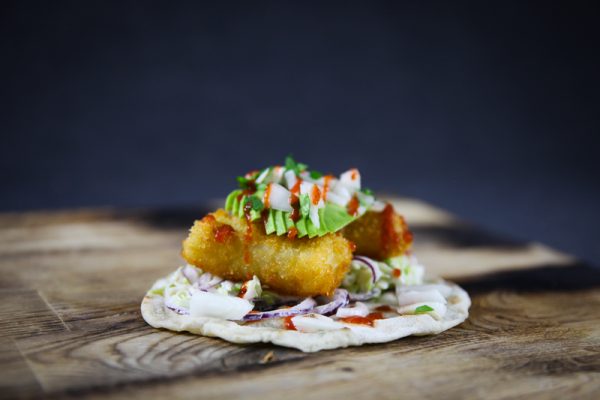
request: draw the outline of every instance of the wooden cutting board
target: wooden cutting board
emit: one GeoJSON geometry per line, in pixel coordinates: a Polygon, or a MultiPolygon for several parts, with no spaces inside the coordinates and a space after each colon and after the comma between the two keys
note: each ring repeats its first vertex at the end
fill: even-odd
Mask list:
{"type": "Polygon", "coordinates": [[[484,232],[422,202],[396,198],[395,205],[406,217],[416,236],[415,252],[430,271],[460,283],[472,295],[471,317],[462,325],[436,336],[406,338],[395,342],[308,354],[267,344],[237,346],[220,340],[153,329],[142,320],[139,309],[140,301],[153,282],[181,265],[180,245],[194,219],[202,217],[207,210],[175,210],[127,211],[106,209],[0,215],[0,398],[76,397],[208,398],[305,399],[318,398],[501,398],[511,397],[600,398],[600,270],[591,269],[571,257],[535,243],[521,243],[484,232]]]}

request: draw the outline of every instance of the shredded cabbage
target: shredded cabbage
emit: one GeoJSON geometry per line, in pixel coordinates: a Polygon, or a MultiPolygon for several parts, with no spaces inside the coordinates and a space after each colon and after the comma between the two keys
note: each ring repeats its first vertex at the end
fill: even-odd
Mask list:
{"type": "MultiPolygon", "coordinates": [[[[275,303],[282,298],[277,294],[263,289],[260,280],[256,276],[245,282],[235,282],[223,280],[213,286],[208,285],[200,286],[201,276],[206,273],[194,266],[188,265],[178,269],[165,278],[157,281],[151,289],[152,294],[164,296],[166,305],[176,311],[182,313],[189,313],[191,297],[196,293],[201,291],[229,296],[240,297],[250,302],[258,301],[267,305],[275,303]],[[188,268],[187,276],[190,276],[189,268],[193,268],[197,274],[192,273],[189,280],[184,272],[184,268],[188,268]]],[[[350,269],[344,278],[341,287],[352,293],[361,294],[369,293],[371,296],[381,298],[390,289],[411,285],[423,285],[424,269],[414,256],[403,255],[380,262],[367,259],[374,266],[375,278],[372,269],[356,259],[351,262],[350,269]]]]}
{"type": "Polygon", "coordinates": [[[400,271],[400,276],[396,278],[392,272],[392,278],[394,285],[418,285],[423,284],[425,269],[418,261],[414,255],[409,256],[405,255],[388,259],[386,261],[392,268],[400,271]]]}
{"type": "Polygon", "coordinates": [[[212,287],[202,290],[187,278],[183,273],[183,268],[195,268],[198,277],[204,273],[202,270],[194,266],[189,265],[185,267],[180,267],[175,271],[165,278],[156,282],[150,291],[152,294],[164,296],[166,304],[170,307],[180,310],[189,311],[191,298],[194,293],[201,291],[231,296],[238,296],[243,285],[246,285],[246,291],[243,297],[246,300],[251,301],[261,297],[263,292],[260,280],[255,276],[250,280],[244,283],[240,282],[236,283],[228,280],[224,280],[212,287]]]}
{"type": "Polygon", "coordinates": [[[371,269],[365,266],[363,263],[353,260],[351,264],[350,269],[344,278],[341,286],[352,293],[363,293],[374,292],[375,295],[379,295],[384,291],[397,286],[408,285],[418,285],[423,283],[424,271],[424,267],[418,263],[416,257],[412,256],[404,255],[387,259],[383,262],[371,261],[376,263],[381,273],[377,280],[373,283],[373,277],[371,269]]]}

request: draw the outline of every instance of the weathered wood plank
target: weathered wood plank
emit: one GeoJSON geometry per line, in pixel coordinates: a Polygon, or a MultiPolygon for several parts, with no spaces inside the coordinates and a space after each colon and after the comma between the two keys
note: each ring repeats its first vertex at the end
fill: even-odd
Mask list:
{"type": "Polygon", "coordinates": [[[0,329],[3,337],[15,338],[32,336],[46,334],[54,332],[64,332],[70,330],[67,326],[55,312],[50,304],[40,296],[36,290],[26,289],[0,289],[0,329]]]}
{"type": "Polygon", "coordinates": [[[403,200],[396,203],[416,233],[415,252],[431,272],[460,281],[472,295],[474,302],[470,319],[461,326],[434,337],[411,338],[387,344],[309,354],[269,345],[233,345],[220,340],[151,329],[140,317],[139,306],[142,296],[155,279],[173,270],[181,261],[179,257],[180,244],[193,220],[205,214],[202,209],[154,211],[134,210],[88,210],[0,215],[0,356],[2,397],[38,397],[42,393],[56,397],[112,397],[257,398],[398,397],[501,398],[521,396],[542,397],[593,397],[600,388],[600,273],[576,262],[573,258],[538,244],[525,244],[494,235],[464,223],[446,213],[418,201],[403,200]]]}
{"type": "Polygon", "coordinates": [[[43,391],[41,386],[33,372],[30,368],[26,359],[19,350],[13,340],[4,337],[0,337],[0,366],[2,366],[0,377],[0,399],[6,399],[18,397],[39,397],[43,395],[43,391]]]}
{"type": "Polygon", "coordinates": [[[47,335],[41,340],[19,340],[18,345],[47,393],[104,387],[133,382],[144,382],[194,374],[195,376],[233,371],[241,368],[259,365],[269,352],[276,360],[290,360],[303,358],[304,354],[290,349],[280,348],[264,345],[234,346],[221,340],[186,334],[177,334],[144,326],[135,327],[133,323],[129,327],[90,334],[74,333],[67,335],[47,335]]]}

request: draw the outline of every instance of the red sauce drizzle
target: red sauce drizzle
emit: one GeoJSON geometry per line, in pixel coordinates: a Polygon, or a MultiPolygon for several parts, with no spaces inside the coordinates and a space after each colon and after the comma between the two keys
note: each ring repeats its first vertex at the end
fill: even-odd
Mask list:
{"type": "Polygon", "coordinates": [[[388,305],[381,305],[383,306],[379,306],[374,310],[381,312],[391,312],[396,311],[393,308],[388,305]]]}
{"type": "Polygon", "coordinates": [[[394,227],[394,220],[395,212],[393,206],[388,202],[382,212],[382,223],[381,242],[381,246],[385,253],[388,254],[394,250],[398,246],[400,238],[399,239],[398,234],[394,227]]]}
{"type": "Polygon", "coordinates": [[[400,216],[403,233],[402,240],[403,238],[404,243],[408,244],[412,243],[413,239],[413,235],[411,231],[409,229],[405,220],[403,216],[400,216]]]}
{"type": "Polygon", "coordinates": [[[354,169],[351,170],[351,178],[352,180],[356,180],[358,177],[358,170],[354,168],[354,169]]]}
{"type": "Polygon", "coordinates": [[[264,224],[266,224],[268,220],[269,216],[269,210],[267,209],[263,209],[263,211],[261,213],[261,217],[264,224]]]}
{"type": "Polygon", "coordinates": [[[264,208],[266,209],[270,208],[270,197],[272,185],[273,184],[269,183],[266,188],[264,193],[263,198],[264,208]]]}
{"type": "Polygon", "coordinates": [[[247,203],[244,207],[244,213],[246,221],[246,230],[244,238],[244,261],[246,265],[250,264],[251,257],[248,244],[252,241],[252,229],[251,212],[252,208],[250,203],[247,203]]]}
{"type": "Polygon", "coordinates": [[[353,196],[351,200],[348,202],[347,209],[348,214],[354,216],[357,214],[360,204],[358,199],[357,196],[353,196]]]}
{"type": "Polygon", "coordinates": [[[320,199],[321,199],[321,192],[317,185],[313,185],[312,191],[311,194],[311,200],[314,206],[318,204],[320,199]]]}
{"type": "Polygon", "coordinates": [[[294,222],[298,221],[300,218],[300,208],[299,199],[297,196],[293,195],[290,198],[290,204],[292,208],[292,213],[291,211],[290,217],[294,222]]]}
{"type": "Polygon", "coordinates": [[[356,243],[355,243],[352,241],[348,240],[350,249],[352,253],[355,252],[355,251],[357,247],[356,243]]]}
{"type": "Polygon", "coordinates": [[[213,224],[216,222],[215,217],[211,214],[209,214],[202,218],[202,221],[204,221],[208,223],[213,224]]]}
{"type": "Polygon", "coordinates": [[[384,319],[383,313],[379,312],[374,313],[369,313],[366,317],[356,316],[352,316],[340,318],[340,320],[347,323],[358,324],[373,326],[375,321],[379,319],[384,319]]]}
{"type": "Polygon", "coordinates": [[[223,243],[234,233],[234,229],[229,225],[225,224],[216,228],[214,232],[214,236],[215,240],[219,243],[223,243]]]}
{"type": "Polygon", "coordinates": [[[330,182],[333,177],[332,175],[327,175],[324,177],[323,194],[322,196],[324,201],[328,200],[327,199],[327,196],[329,189],[330,182]]]}
{"type": "Polygon", "coordinates": [[[247,282],[244,282],[241,287],[240,290],[240,291],[237,296],[238,297],[243,298],[247,291],[247,282]]]}
{"type": "Polygon", "coordinates": [[[254,194],[256,191],[257,190],[255,181],[249,181],[246,183],[247,187],[247,188],[243,190],[242,194],[249,195],[254,194]]]}
{"type": "Polygon", "coordinates": [[[297,179],[296,183],[293,186],[290,190],[290,192],[294,195],[298,196],[300,191],[300,187],[302,182],[302,179],[297,179]]]}
{"type": "Polygon", "coordinates": [[[392,276],[396,278],[399,278],[401,276],[402,272],[400,269],[394,269],[392,272],[392,276]]]}
{"type": "Polygon", "coordinates": [[[284,317],[284,325],[285,329],[290,330],[297,330],[292,320],[293,316],[287,316],[289,317],[284,317]]]}
{"type": "Polygon", "coordinates": [[[291,227],[288,231],[287,235],[288,239],[293,240],[297,237],[298,232],[297,228],[293,227],[291,227]]]}
{"type": "Polygon", "coordinates": [[[248,188],[243,190],[237,197],[238,202],[241,201],[244,196],[249,196],[255,193],[257,189],[256,190],[256,185],[254,181],[247,182],[248,188]]]}
{"type": "Polygon", "coordinates": [[[290,199],[290,204],[293,209],[289,217],[295,222],[299,220],[301,215],[300,214],[300,207],[299,200],[300,186],[303,181],[299,178],[290,190],[291,194],[290,199]]]}
{"type": "Polygon", "coordinates": [[[250,203],[247,203],[244,207],[244,214],[246,222],[246,227],[245,240],[246,242],[250,242],[252,238],[252,228],[251,213],[252,207],[250,203]]]}

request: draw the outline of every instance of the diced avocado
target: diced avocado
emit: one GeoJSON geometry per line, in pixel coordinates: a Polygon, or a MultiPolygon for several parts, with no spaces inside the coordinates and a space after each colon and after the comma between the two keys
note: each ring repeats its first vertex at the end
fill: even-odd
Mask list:
{"type": "Polygon", "coordinates": [[[317,229],[309,218],[306,221],[307,230],[309,238],[314,238],[318,233],[317,229]]]}
{"type": "Polygon", "coordinates": [[[310,208],[310,199],[308,194],[303,194],[299,196],[300,210],[300,214],[302,217],[309,218],[310,208]]]}
{"type": "Polygon", "coordinates": [[[275,210],[271,209],[269,209],[269,213],[265,227],[266,234],[271,234],[275,232],[276,232],[275,221],[275,210]]]}
{"type": "Polygon", "coordinates": [[[226,200],[225,205],[225,210],[229,211],[230,212],[232,211],[234,203],[237,197],[240,193],[240,191],[239,190],[235,190],[229,194],[226,200]]]}
{"type": "Polygon", "coordinates": [[[357,218],[348,214],[345,208],[331,203],[327,203],[324,207],[319,210],[319,216],[321,224],[328,232],[335,232],[339,230],[357,218]]]}
{"type": "MultiPolygon", "coordinates": [[[[312,239],[317,236],[321,237],[329,233],[333,233],[338,231],[356,219],[357,218],[348,214],[345,208],[331,203],[326,203],[324,207],[319,209],[319,219],[320,225],[318,229],[307,216],[302,215],[303,202],[309,210],[310,204],[308,196],[302,197],[301,195],[300,200],[301,216],[298,221],[291,220],[291,213],[278,210],[269,209],[265,227],[266,234],[271,234],[275,233],[280,236],[285,234],[294,226],[298,231],[298,239],[307,236],[312,239]]],[[[244,205],[247,200],[247,196],[242,196],[238,202],[241,191],[235,196],[229,195],[226,202],[231,210],[232,215],[236,215],[241,218],[244,218],[244,205]]],[[[259,220],[262,216],[261,212],[257,210],[253,210],[249,213],[252,221],[259,220]]]]}
{"type": "Polygon", "coordinates": [[[279,210],[274,211],[276,212],[275,224],[277,235],[281,235],[286,234],[287,230],[284,213],[279,210]]]}
{"type": "Polygon", "coordinates": [[[231,214],[235,216],[238,213],[239,205],[238,195],[234,197],[232,205],[230,211],[231,214]]]}
{"type": "Polygon", "coordinates": [[[293,220],[291,218],[291,213],[287,212],[285,212],[285,217],[286,227],[288,231],[292,228],[295,228],[295,224],[293,220]]]}
{"type": "Polygon", "coordinates": [[[243,218],[244,216],[244,206],[247,198],[244,194],[244,196],[242,196],[239,202],[238,207],[237,213],[238,217],[243,218]]]}
{"type": "Polygon", "coordinates": [[[319,214],[319,219],[320,225],[317,231],[319,237],[323,236],[326,234],[333,232],[334,231],[329,230],[327,226],[323,221],[323,209],[325,208],[322,208],[318,210],[319,214]]]}
{"type": "Polygon", "coordinates": [[[297,221],[296,222],[296,227],[298,231],[298,237],[300,238],[305,236],[308,234],[306,222],[306,219],[302,218],[297,221]]]}
{"type": "Polygon", "coordinates": [[[263,201],[264,197],[264,189],[260,190],[258,188],[254,194],[253,192],[253,196],[257,197],[259,200],[263,201]]]}
{"type": "Polygon", "coordinates": [[[330,233],[332,232],[328,230],[325,225],[321,221],[320,226],[318,229],[318,236],[320,237],[330,233]]]}
{"type": "Polygon", "coordinates": [[[261,212],[256,210],[251,210],[250,215],[251,221],[255,221],[261,218],[261,212]]]}

